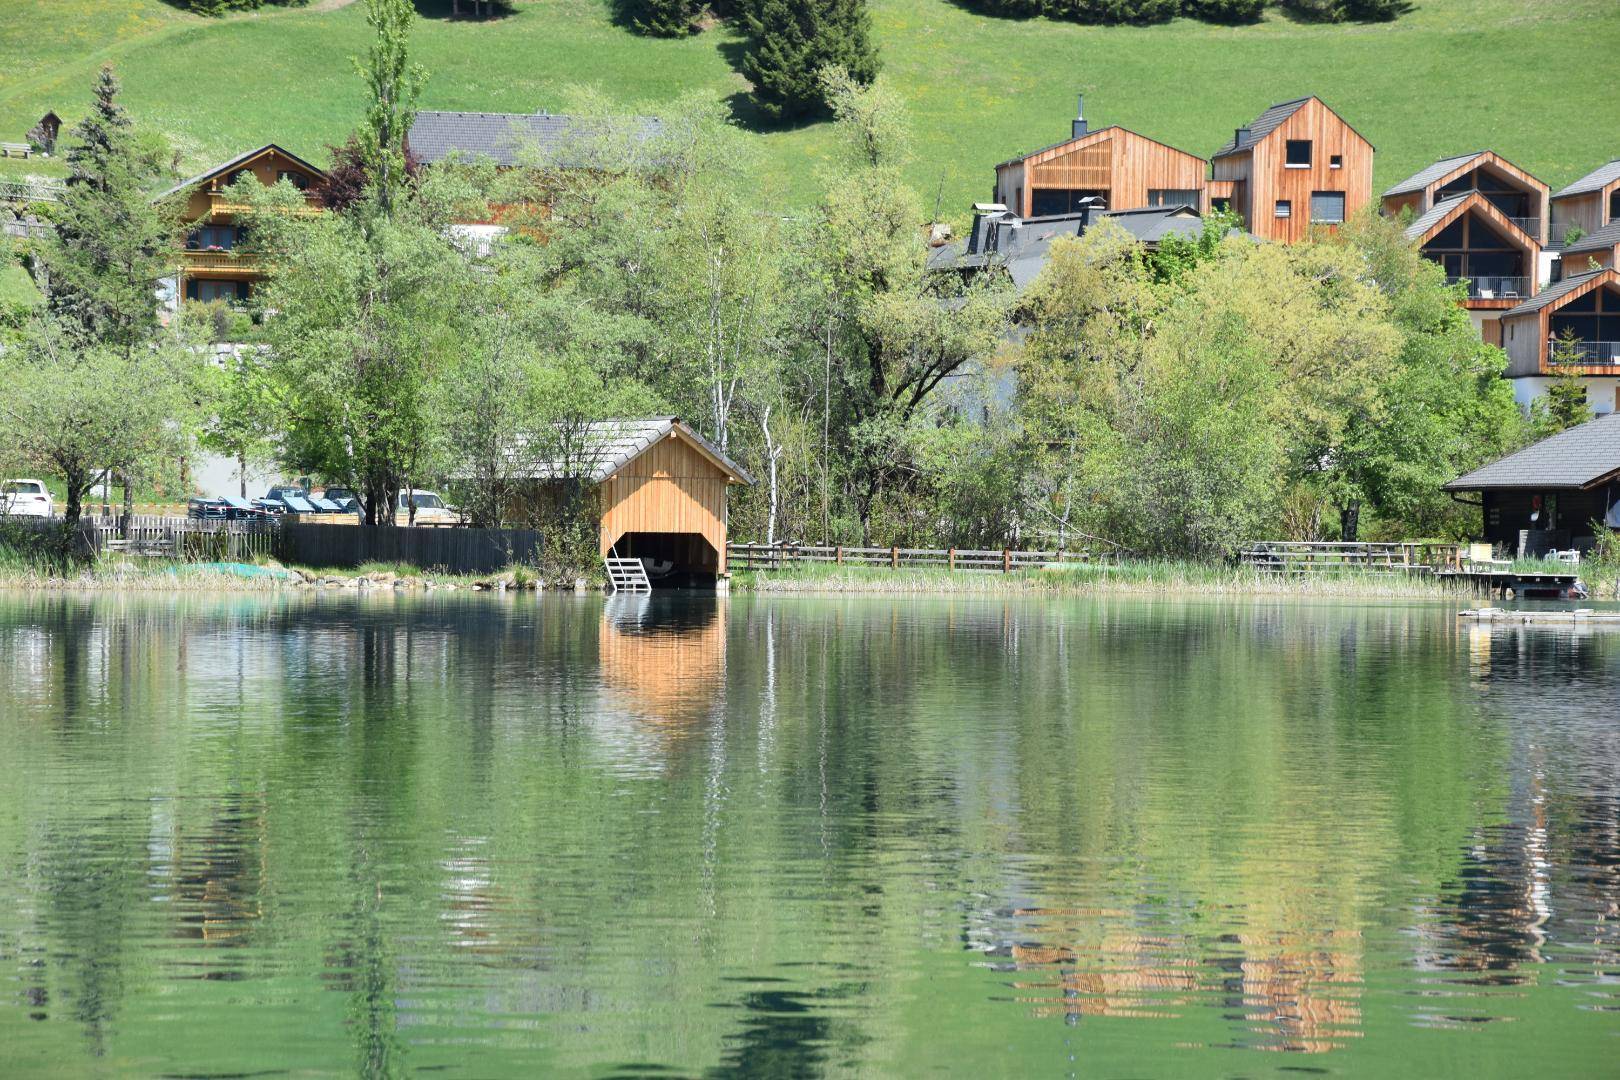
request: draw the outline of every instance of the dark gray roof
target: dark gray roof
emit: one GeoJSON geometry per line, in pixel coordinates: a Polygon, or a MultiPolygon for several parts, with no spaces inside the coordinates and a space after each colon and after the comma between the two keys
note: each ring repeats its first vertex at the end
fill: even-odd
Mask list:
{"type": "Polygon", "coordinates": [[[1466,163],[1484,155],[1485,151],[1478,151],[1471,153],[1443,159],[1415,173],[1386,190],[1382,197],[1421,191],[1444,176],[1466,163]]]}
{"type": "Polygon", "coordinates": [[[1615,273],[1607,267],[1572,275],[1552,284],[1533,297],[1514,307],[1503,312],[1500,318],[1508,318],[1533,313],[1556,302],[1562,297],[1600,275],[1615,273]]]}
{"type": "Polygon", "coordinates": [[[1620,179],[1620,159],[1616,159],[1601,166],[1557,192],[1551,198],[1557,198],[1597,191],[1620,179]]]}
{"type": "Polygon", "coordinates": [[[626,137],[635,145],[645,144],[661,134],[662,123],[655,117],[624,117],[607,121],[546,113],[526,114],[432,111],[418,111],[409,135],[409,146],[413,156],[426,165],[456,155],[468,161],[488,160],[499,166],[517,166],[526,148],[533,148],[543,161],[563,166],[580,164],[579,159],[590,141],[602,136],[626,137]]]}
{"type": "MultiPolygon", "coordinates": [[[[1002,265],[1020,292],[1035,280],[1046,263],[1052,243],[1060,236],[1079,235],[1084,215],[1078,213],[1021,219],[1009,213],[1000,215],[980,215],[975,222],[975,233],[965,240],[934,249],[927,258],[930,269],[978,270],[993,265],[1002,265]]],[[[1115,222],[1140,243],[1152,246],[1171,234],[1195,238],[1203,229],[1203,220],[1192,206],[1177,205],[1139,209],[1098,212],[1095,219],[1115,222]]]]}
{"type": "Polygon", "coordinates": [[[249,161],[267,151],[274,151],[309,169],[317,178],[324,177],[325,171],[276,144],[271,143],[249,150],[183,181],[160,193],[154,201],[162,199],[195,186],[217,175],[224,173],[249,161]]]}
{"type": "Polygon", "coordinates": [[[677,430],[698,445],[738,482],[752,484],[752,477],[704,437],[673,415],[647,418],[602,420],[584,424],[569,447],[546,448],[531,455],[532,440],[524,436],[517,439],[509,452],[519,472],[527,472],[527,478],[539,480],[580,479],[598,484],[616,473],[659,441],[677,430]]]}
{"type": "Polygon", "coordinates": [[[1298,99],[1273,105],[1260,114],[1257,118],[1245,127],[1249,135],[1239,144],[1235,137],[1213,153],[1211,157],[1217,157],[1249,149],[1261,141],[1302,107],[1312,98],[1308,95],[1298,99]]]}
{"type": "Polygon", "coordinates": [[[1430,228],[1468,198],[1473,192],[1469,192],[1439,201],[1427,211],[1413,220],[1405,230],[1405,234],[1408,239],[1415,240],[1423,235],[1430,228]]]}
{"type": "Polygon", "coordinates": [[[1620,243],[1620,219],[1616,219],[1607,225],[1576,241],[1565,243],[1560,250],[1562,255],[1566,255],[1597,251],[1612,247],[1620,243]]]}
{"type": "Polygon", "coordinates": [[[1620,413],[1611,413],[1550,437],[1462,476],[1445,485],[1445,490],[1464,491],[1511,488],[1558,489],[1580,489],[1590,487],[1620,470],[1620,413]]]}
{"type": "Polygon", "coordinates": [[[1068,138],[1041,148],[1024,153],[997,164],[995,168],[999,169],[1005,166],[1019,163],[1029,158],[1072,143],[1108,132],[1118,132],[1134,135],[1145,140],[1192,157],[1196,156],[1171,145],[1117,125],[1108,125],[1101,128],[1094,129],[1081,136],[1068,138]]]}

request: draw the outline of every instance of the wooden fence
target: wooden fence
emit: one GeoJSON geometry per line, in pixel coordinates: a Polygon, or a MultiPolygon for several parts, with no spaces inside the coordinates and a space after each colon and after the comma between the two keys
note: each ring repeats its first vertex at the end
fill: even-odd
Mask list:
{"type": "MultiPolygon", "coordinates": [[[[81,555],[112,553],[165,557],[196,561],[245,561],[272,555],[275,542],[275,522],[264,520],[227,521],[150,515],[132,515],[127,531],[120,516],[83,516],[78,525],[75,546],[81,555]]],[[[62,530],[65,524],[61,518],[6,517],[6,525],[39,533],[62,530]]]]}
{"type": "Polygon", "coordinates": [[[1240,553],[1240,562],[1262,572],[1291,575],[1353,571],[1392,574],[1426,573],[1459,567],[1464,563],[1465,545],[1408,542],[1400,543],[1352,543],[1263,541],[1248,543],[1240,553]]]}
{"type": "Polygon", "coordinates": [[[1093,564],[1112,561],[1110,557],[1082,551],[1043,551],[956,549],[922,549],[895,547],[852,547],[820,545],[731,543],[727,545],[728,566],[733,570],[774,570],[797,564],[814,563],[880,567],[892,569],[941,569],[949,571],[1008,572],[1061,564],[1093,564]]]}
{"type": "Polygon", "coordinates": [[[290,523],[279,525],[277,552],[282,561],[313,567],[351,568],[369,562],[404,563],[420,568],[470,574],[487,573],[515,564],[537,565],[542,551],[541,534],[535,530],[374,526],[290,523]]]}

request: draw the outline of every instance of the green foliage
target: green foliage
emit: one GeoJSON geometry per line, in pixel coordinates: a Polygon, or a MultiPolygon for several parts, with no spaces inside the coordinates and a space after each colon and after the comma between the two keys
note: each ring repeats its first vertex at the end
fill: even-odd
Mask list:
{"type": "Polygon", "coordinates": [[[1537,438],[1544,438],[1584,423],[1593,418],[1585,379],[1575,370],[1585,359],[1578,347],[1578,338],[1569,330],[1551,342],[1548,361],[1559,373],[1548,382],[1545,394],[1532,405],[1532,422],[1537,438]]]}
{"type": "Polygon", "coordinates": [[[704,6],[696,0],[614,0],[613,8],[616,20],[639,34],[656,37],[683,37],[695,32],[697,19],[704,6]]]}
{"type": "Polygon", "coordinates": [[[267,6],[304,6],[309,0],[165,0],[173,6],[201,15],[218,17],[235,12],[254,10],[267,6]]]}
{"type": "Polygon", "coordinates": [[[415,12],[410,0],[366,0],[368,25],[373,29],[373,39],[366,61],[355,60],[355,67],[366,83],[368,94],[365,118],[357,135],[358,151],[378,209],[387,215],[407,180],[406,138],[415,116],[415,104],[426,79],[426,71],[409,60],[408,39],[415,12]]]}
{"type": "Polygon", "coordinates": [[[1410,10],[1412,5],[1406,0],[1281,0],[1280,5],[1305,21],[1320,22],[1390,22],[1410,10]]]}
{"type": "Polygon", "coordinates": [[[761,0],[746,17],[747,44],[741,71],[751,84],[754,102],[764,116],[773,120],[788,120],[822,114],[828,107],[820,73],[826,67],[841,67],[855,83],[869,84],[878,71],[877,53],[870,36],[870,17],[863,0],[761,0]]]}
{"type": "Polygon", "coordinates": [[[1208,22],[1226,24],[1243,24],[1257,22],[1264,12],[1265,0],[1184,0],[1182,13],[1208,22]]]}
{"type": "Polygon", "coordinates": [[[1044,13],[1055,18],[1095,24],[1148,24],[1168,21],[1180,12],[1181,0],[1047,0],[1044,13]]]}

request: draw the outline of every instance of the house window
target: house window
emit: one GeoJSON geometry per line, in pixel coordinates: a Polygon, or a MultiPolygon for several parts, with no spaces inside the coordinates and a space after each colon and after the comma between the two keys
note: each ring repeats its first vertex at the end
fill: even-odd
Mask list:
{"type": "Polygon", "coordinates": [[[1231,199],[1226,197],[1217,197],[1211,199],[1210,208],[1212,212],[1228,212],[1232,210],[1231,199]]]}
{"type": "Polygon", "coordinates": [[[1309,168],[1312,163],[1312,140],[1286,140],[1285,163],[1288,168],[1309,168]]]}
{"type": "Polygon", "coordinates": [[[186,294],[188,299],[206,302],[221,300],[230,303],[245,301],[248,297],[248,286],[246,282],[199,279],[190,279],[187,283],[186,294]]]}
{"type": "Polygon", "coordinates": [[[1311,220],[1315,223],[1342,223],[1345,219],[1345,194],[1341,192],[1313,192],[1311,198],[1311,220]]]}
{"type": "Polygon", "coordinates": [[[1275,205],[1274,216],[1279,219],[1286,219],[1291,217],[1291,200],[1278,200],[1275,205]]]}
{"type": "Polygon", "coordinates": [[[1343,165],[1343,159],[1342,155],[1336,154],[1330,156],[1330,168],[1335,169],[1341,169],[1343,165]]]}
{"type": "Polygon", "coordinates": [[[306,190],[310,184],[308,176],[300,172],[292,170],[279,170],[277,174],[278,182],[285,180],[299,190],[306,190]]]}
{"type": "Polygon", "coordinates": [[[1196,208],[1199,202],[1198,191],[1191,189],[1151,189],[1148,193],[1148,203],[1149,207],[1173,206],[1184,205],[1196,208]]]}

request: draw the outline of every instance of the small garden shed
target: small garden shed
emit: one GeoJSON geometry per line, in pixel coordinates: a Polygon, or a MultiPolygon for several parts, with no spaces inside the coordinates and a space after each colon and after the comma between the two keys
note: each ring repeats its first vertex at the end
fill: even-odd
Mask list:
{"type": "Polygon", "coordinates": [[[571,449],[560,458],[541,462],[532,479],[543,487],[563,482],[587,483],[594,491],[600,554],[642,559],[656,585],[661,580],[705,581],[725,576],[728,515],[728,488],[734,484],[752,484],[752,478],[708,440],[673,415],[641,419],[616,419],[589,423],[567,440],[571,449]]]}

